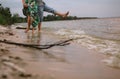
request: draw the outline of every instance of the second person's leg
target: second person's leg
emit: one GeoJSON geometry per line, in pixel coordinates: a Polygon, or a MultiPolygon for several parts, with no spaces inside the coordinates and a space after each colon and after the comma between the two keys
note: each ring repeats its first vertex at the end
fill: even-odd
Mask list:
{"type": "Polygon", "coordinates": [[[43,17],[44,5],[42,5],[38,7],[39,20],[38,27],[38,32],[40,32],[43,19],[43,17]]]}
{"type": "Polygon", "coordinates": [[[57,11],[50,7],[48,7],[45,3],[44,7],[44,11],[55,14],[56,15],[60,16],[64,18],[68,16],[67,15],[69,14],[69,12],[63,13],[61,13],[57,11]]]}

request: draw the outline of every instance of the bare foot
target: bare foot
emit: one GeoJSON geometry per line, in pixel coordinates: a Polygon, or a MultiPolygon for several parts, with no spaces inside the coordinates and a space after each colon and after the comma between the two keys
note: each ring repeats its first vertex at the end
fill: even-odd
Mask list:
{"type": "Polygon", "coordinates": [[[63,18],[66,18],[68,16],[69,12],[69,11],[63,15],[63,18]]]}
{"type": "Polygon", "coordinates": [[[32,34],[34,34],[34,28],[32,28],[32,34]]]}
{"type": "Polygon", "coordinates": [[[38,33],[40,33],[42,31],[38,29],[38,33]]]}
{"type": "Polygon", "coordinates": [[[28,29],[26,29],[25,32],[26,33],[30,30],[28,29]]]}

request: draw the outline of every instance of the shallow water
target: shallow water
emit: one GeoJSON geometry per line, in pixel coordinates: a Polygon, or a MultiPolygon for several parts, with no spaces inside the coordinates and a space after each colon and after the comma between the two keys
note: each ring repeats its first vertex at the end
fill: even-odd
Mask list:
{"type": "MultiPolygon", "coordinates": [[[[108,18],[106,19],[99,19],[81,20],[63,21],[57,21],[47,22],[43,22],[42,27],[42,31],[48,32],[48,34],[52,34],[60,37],[64,39],[71,38],[80,38],[78,39],[73,42],[81,45],[89,49],[94,50],[98,52],[106,55],[108,57],[105,59],[101,61],[104,62],[109,66],[113,67],[120,68],[120,18],[108,18]]],[[[29,35],[27,36],[23,36],[24,39],[28,39],[28,40],[24,42],[38,43],[39,42],[40,38],[40,36],[36,34],[36,36],[29,35]],[[34,39],[29,39],[32,38],[34,39]],[[36,41],[37,39],[38,41],[36,41]]],[[[42,43],[45,44],[47,40],[47,43],[49,43],[52,41],[46,39],[42,40],[42,43]]],[[[19,24],[19,26],[26,26],[26,24],[19,24]]],[[[46,36],[42,36],[43,39],[46,36]]],[[[59,56],[61,57],[64,55],[59,56]]],[[[51,51],[54,52],[56,51],[51,51]]],[[[64,62],[64,59],[63,60],[64,62]]]]}
{"type": "MultiPolygon", "coordinates": [[[[95,50],[101,53],[105,54],[109,56],[108,59],[102,61],[108,64],[109,66],[116,67],[120,68],[120,40],[119,42],[120,38],[120,18],[110,18],[108,19],[101,19],[85,20],[78,20],[63,22],[65,21],[59,22],[53,22],[55,23],[50,22],[49,25],[54,25],[52,26],[53,27],[48,26],[50,28],[54,27],[53,28],[58,31],[54,32],[58,35],[63,36],[65,38],[80,38],[80,39],[73,42],[78,43],[82,45],[83,46],[87,47],[89,49],[95,50]],[[57,30],[58,29],[60,30],[57,30]]],[[[47,22],[43,25],[47,27],[47,22]]]]}
{"type": "MultiPolygon", "coordinates": [[[[78,46],[74,45],[70,45],[65,47],[57,47],[42,51],[30,49],[28,50],[23,51],[31,54],[29,58],[28,56],[28,60],[39,62],[40,66],[42,66],[40,70],[38,69],[40,71],[44,70],[46,72],[47,70],[48,74],[50,71],[50,76],[54,74],[51,73],[52,72],[59,77],[55,79],[63,79],[67,78],[72,79],[74,78],[79,79],[85,79],[92,78],[97,79],[93,77],[97,75],[100,79],[102,75],[103,79],[104,78],[111,79],[109,78],[113,79],[115,75],[108,76],[107,75],[103,73],[99,74],[99,72],[107,72],[110,75],[111,73],[105,69],[105,71],[104,70],[104,66],[102,69],[98,69],[96,66],[95,69],[91,75],[88,71],[88,69],[92,70],[91,68],[94,68],[94,66],[100,64],[99,61],[95,60],[98,59],[93,56],[93,58],[89,58],[89,54],[92,57],[89,53],[85,54],[84,53],[89,51],[82,50],[85,48],[83,48],[80,50],[79,51],[79,45],[98,52],[98,53],[105,54],[106,58],[107,59],[100,60],[105,63],[109,66],[117,68],[120,68],[120,27],[120,18],[110,18],[106,19],[95,19],[81,20],[63,21],[59,21],[43,22],[42,27],[42,33],[40,34],[36,32],[35,34],[29,33],[26,34],[22,31],[18,31],[18,32],[25,43],[44,44],[53,43],[60,40],[60,39],[77,38],[79,39],[73,41],[75,45],[76,43],[78,46]],[[89,61],[90,60],[93,62],[89,63],[89,61]],[[83,67],[83,70],[81,70],[81,67],[83,67]],[[85,68],[87,68],[84,72],[84,70],[85,68]],[[81,75],[79,74],[84,73],[81,75]],[[61,76],[62,74],[63,78],[61,76]],[[67,75],[72,75],[70,76],[67,75]]],[[[16,25],[21,27],[26,26],[26,24],[18,24],[16,25]]],[[[116,79],[118,75],[116,72],[116,79]]]]}

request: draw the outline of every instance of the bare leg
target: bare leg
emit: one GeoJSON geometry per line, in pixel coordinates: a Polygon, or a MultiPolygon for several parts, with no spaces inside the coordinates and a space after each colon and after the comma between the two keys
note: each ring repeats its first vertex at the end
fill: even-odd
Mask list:
{"type": "Polygon", "coordinates": [[[25,31],[26,34],[28,31],[29,31],[31,23],[31,17],[29,16],[28,15],[27,20],[28,26],[25,31]]]}
{"type": "Polygon", "coordinates": [[[63,13],[55,12],[55,14],[64,18],[68,16],[69,12],[64,13],[63,15],[63,13]]]}
{"type": "MultiPolygon", "coordinates": [[[[64,18],[68,16],[69,12],[64,13],[64,14],[57,12],[55,12],[55,14],[64,18]]],[[[41,28],[41,23],[42,25],[41,21],[38,25],[38,32],[40,32],[41,28]]]]}
{"type": "Polygon", "coordinates": [[[32,28],[32,34],[34,34],[34,28],[32,28]]]}
{"type": "Polygon", "coordinates": [[[38,32],[40,32],[41,28],[41,23],[42,25],[41,21],[38,25],[38,32]]]}

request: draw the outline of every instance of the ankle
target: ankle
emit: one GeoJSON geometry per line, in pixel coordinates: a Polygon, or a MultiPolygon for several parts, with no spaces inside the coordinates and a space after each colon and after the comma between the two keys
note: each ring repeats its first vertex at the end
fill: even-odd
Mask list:
{"type": "Polygon", "coordinates": [[[38,29],[38,33],[39,32],[42,30],[38,29]]]}
{"type": "Polygon", "coordinates": [[[67,17],[69,13],[69,11],[67,12],[63,15],[63,18],[67,17]]]}
{"type": "Polygon", "coordinates": [[[28,29],[26,29],[25,32],[26,33],[30,30],[28,29]]]}

